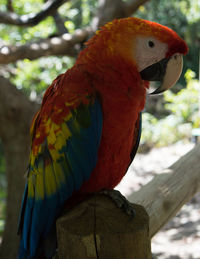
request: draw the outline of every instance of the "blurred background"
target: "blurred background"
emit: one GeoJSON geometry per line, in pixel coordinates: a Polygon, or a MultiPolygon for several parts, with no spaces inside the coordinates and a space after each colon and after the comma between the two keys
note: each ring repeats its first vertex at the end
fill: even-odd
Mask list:
{"type": "MultiPolygon", "coordinates": [[[[72,66],[79,52],[84,46],[84,42],[88,40],[98,28],[108,21],[121,17],[134,16],[161,23],[175,30],[187,43],[189,47],[189,53],[184,59],[184,66],[182,75],[176,86],[170,91],[156,97],[148,96],[143,118],[143,127],[141,143],[138,154],[126,177],[117,188],[124,194],[128,196],[148,181],[163,168],[167,167],[192,148],[198,140],[200,123],[200,95],[199,72],[200,38],[200,0],[194,0],[66,0],[0,0],[0,7],[0,241],[1,245],[0,254],[1,259],[11,259],[16,258],[18,239],[16,235],[19,209],[23,192],[30,145],[29,130],[31,120],[40,105],[44,91],[56,76],[72,66]]],[[[172,258],[200,258],[200,227],[200,199],[198,195],[193,198],[192,202],[184,206],[180,213],[153,239],[152,249],[158,258],[172,258]]]]}

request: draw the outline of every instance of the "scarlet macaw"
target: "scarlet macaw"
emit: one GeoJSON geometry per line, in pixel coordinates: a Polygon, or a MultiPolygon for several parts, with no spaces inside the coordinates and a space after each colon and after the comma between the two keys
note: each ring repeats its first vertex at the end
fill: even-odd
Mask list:
{"type": "MultiPolygon", "coordinates": [[[[171,29],[156,23],[136,18],[117,19],[108,23],[89,40],[85,49],[80,53],[74,66],[63,74],[59,75],[45,93],[41,107],[33,120],[31,128],[32,142],[27,182],[22,203],[21,216],[19,224],[19,232],[21,236],[21,240],[18,259],[39,258],[45,242],[64,206],[70,203],[75,203],[86,194],[100,191],[104,189],[113,189],[120,181],[125,174],[137,150],[139,142],[141,127],[141,112],[144,108],[146,92],[150,81],[161,81],[161,85],[154,93],[159,93],[166,90],[176,83],[182,71],[182,55],[187,53],[188,49],[186,43],[171,29]]],[[[48,252],[42,258],[50,258],[48,252]]]]}

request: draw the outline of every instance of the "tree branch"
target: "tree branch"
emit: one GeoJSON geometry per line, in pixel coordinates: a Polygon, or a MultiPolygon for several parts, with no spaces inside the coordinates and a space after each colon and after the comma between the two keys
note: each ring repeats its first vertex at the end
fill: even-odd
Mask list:
{"type": "Polygon", "coordinates": [[[63,34],[68,33],[68,31],[64,24],[64,22],[61,17],[59,13],[58,12],[57,10],[53,16],[54,20],[57,30],[57,31],[59,35],[63,34]]]}
{"type": "Polygon", "coordinates": [[[86,40],[89,36],[91,32],[90,28],[86,28],[81,30],[76,30],[73,35],[66,33],[58,37],[54,37],[49,39],[45,39],[37,42],[27,44],[20,46],[2,46],[0,49],[0,64],[7,64],[12,62],[16,62],[18,60],[26,58],[32,60],[39,58],[43,56],[58,55],[65,55],[73,57],[77,55],[80,50],[77,45],[78,44],[86,40]]]}
{"type": "Polygon", "coordinates": [[[12,0],[7,0],[7,9],[9,12],[13,12],[14,10],[12,4],[12,0]]]}
{"type": "MultiPolygon", "coordinates": [[[[65,55],[73,57],[76,57],[80,49],[79,44],[87,40],[92,34],[95,31],[101,26],[107,22],[117,18],[121,18],[126,17],[132,14],[141,5],[149,0],[131,0],[127,3],[125,3],[121,0],[115,0],[115,5],[113,5],[113,0],[104,0],[106,1],[99,0],[99,5],[97,13],[94,17],[91,24],[91,28],[80,29],[76,30],[73,35],[65,33],[60,36],[49,39],[44,39],[37,42],[30,43],[20,46],[4,46],[0,47],[0,64],[8,64],[15,61],[26,58],[32,60],[45,56],[54,55],[65,55]]],[[[47,2],[50,9],[46,8],[46,15],[49,15],[51,9],[53,5],[56,12],[55,5],[61,5],[64,1],[58,0],[54,1],[50,0],[47,2]],[[50,6],[50,2],[55,4],[50,6]]],[[[27,25],[31,23],[31,21],[36,21],[36,19],[32,18],[32,20],[23,21],[23,25],[27,25]]],[[[36,17],[43,12],[44,15],[44,11],[41,11],[36,17]]],[[[0,23],[2,17],[0,11],[0,23]]],[[[65,28],[61,28],[62,31],[65,28]]]]}
{"type": "Polygon", "coordinates": [[[115,0],[115,3],[113,3],[113,0],[99,0],[98,3],[98,8],[97,12],[92,21],[92,26],[93,30],[97,30],[98,28],[102,26],[107,22],[111,21],[114,19],[122,18],[125,17],[124,9],[125,5],[123,1],[121,0],[115,0]]]}
{"type": "Polygon", "coordinates": [[[131,15],[135,12],[136,12],[139,7],[140,6],[144,4],[150,0],[130,0],[124,4],[126,6],[124,7],[125,9],[126,16],[130,16],[131,15]]]}
{"type": "Polygon", "coordinates": [[[98,3],[98,10],[92,21],[92,29],[95,30],[102,26],[103,25],[107,22],[111,21],[114,19],[122,18],[127,17],[131,15],[137,10],[139,6],[144,4],[145,3],[150,0],[130,0],[126,3],[121,0],[115,0],[115,3],[113,3],[113,0],[99,0],[98,3]]]}
{"type": "Polygon", "coordinates": [[[43,6],[40,12],[36,14],[28,14],[20,16],[15,13],[11,12],[4,12],[0,11],[0,23],[8,24],[12,25],[23,26],[34,26],[36,25],[43,20],[48,16],[53,14],[64,2],[69,1],[67,0],[48,0],[43,6]]]}

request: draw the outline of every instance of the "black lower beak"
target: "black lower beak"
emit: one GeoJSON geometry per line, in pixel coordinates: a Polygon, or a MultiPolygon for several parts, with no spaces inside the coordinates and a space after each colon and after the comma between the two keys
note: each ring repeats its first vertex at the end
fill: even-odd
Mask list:
{"type": "Polygon", "coordinates": [[[140,74],[142,79],[148,81],[162,81],[164,77],[166,72],[167,64],[170,58],[165,58],[160,61],[149,66],[140,72],[140,74]]]}

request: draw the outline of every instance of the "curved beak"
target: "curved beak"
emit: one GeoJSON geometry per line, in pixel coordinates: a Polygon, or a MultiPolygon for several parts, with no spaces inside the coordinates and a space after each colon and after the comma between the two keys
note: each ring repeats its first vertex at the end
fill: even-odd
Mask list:
{"type": "Polygon", "coordinates": [[[152,81],[161,81],[161,85],[153,92],[150,94],[158,94],[163,92],[175,85],[179,78],[181,74],[183,66],[183,59],[181,54],[175,54],[170,57],[162,60],[146,68],[140,72],[141,76],[143,80],[152,81]]]}

